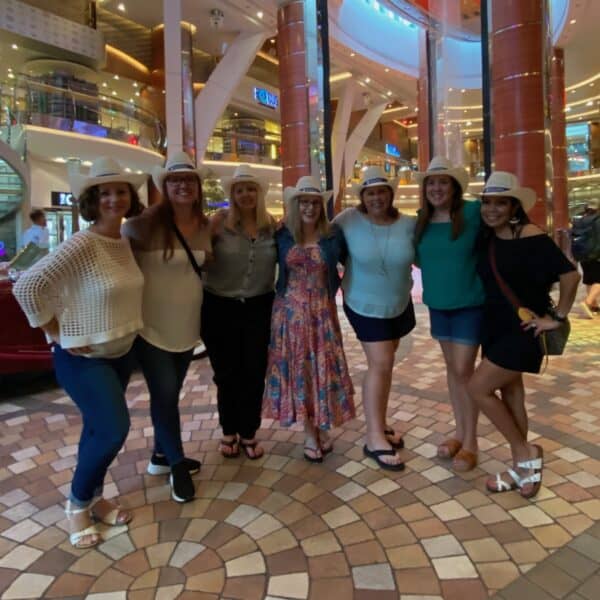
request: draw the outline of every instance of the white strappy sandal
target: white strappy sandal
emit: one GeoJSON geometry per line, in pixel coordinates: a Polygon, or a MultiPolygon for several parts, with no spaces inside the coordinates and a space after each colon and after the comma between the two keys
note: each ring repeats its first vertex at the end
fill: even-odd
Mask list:
{"type": "Polygon", "coordinates": [[[501,473],[496,473],[493,487],[486,483],[486,487],[490,492],[495,493],[500,493],[514,490],[519,489],[521,480],[518,474],[514,470],[509,468],[507,472],[513,481],[509,483],[504,480],[501,473]]]}
{"type": "Polygon", "coordinates": [[[117,504],[106,514],[102,516],[98,515],[94,510],[94,506],[103,499],[110,504],[114,504],[112,502],[100,496],[94,499],[89,507],[92,515],[96,520],[110,526],[123,526],[128,524],[133,519],[133,515],[128,511],[117,504]],[[119,519],[123,514],[124,518],[119,519]]]}
{"type": "Polygon", "coordinates": [[[543,462],[543,448],[537,444],[533,446],[537,448],[539,455],[537,458],[517,463],[517,467],[524,469],[534,470],[532,474],[519,479],[519,486],[521,497],[528,499],[534,497],[539,491],[541,487],[543,462]],[[523,487],[529,484],[533,484],[531,490],[525,494],[523,491],[523,487]]]}
{"type": "MultiPolygon", "coordinates": [[[[93,547],[101,543],[102,539],[100,533],[94,524],[93,524],[80,531],[74,532],[69,534],[69,540],[72,546],[79,549],[85,549],[93,547]],[[87,543],[82,543],[82,540],[87,537],[93,538],[87,543]]],[[[83,513],[88,513],[91,519],[90,507],[80,508],[77,507],[68,500],[65,509],[65,513],[68,519],[72,516],[83,513]]]]}

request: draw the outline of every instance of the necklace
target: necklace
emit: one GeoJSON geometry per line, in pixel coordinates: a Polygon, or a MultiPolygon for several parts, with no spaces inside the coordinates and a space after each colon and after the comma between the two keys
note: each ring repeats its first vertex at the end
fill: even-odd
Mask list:
{"type": "Polygon", "coordinates": [[[390,232],[390,226],[385,226],[386,231],[385,240],[383,246],[383,252],[380,245],[380,237],[377,233],[373,223],[369,220],[370,229],[374,242],[379,257],[380,263],[378,271],[383,275],[387,277],[388,274],[385,261],[386,256],[389,242],[390,232]]]}

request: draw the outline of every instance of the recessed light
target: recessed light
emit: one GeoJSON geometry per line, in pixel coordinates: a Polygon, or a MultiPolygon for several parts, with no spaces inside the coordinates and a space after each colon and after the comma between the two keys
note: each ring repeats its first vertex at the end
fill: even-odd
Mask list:
{"type": "Polygon", "coordinates": [[[116,80],[119,80],[119,75],[115,74],[113,78],[116,80]]]}
{"type": "Polygon", "coordinates": [[[138,87],[138,83],[137,82],[133,82],[133,87],[137,88],[138,87]]]}
{"type": "Polygon", "coordinates": [[[571,25],[576,24],[577,20],[576,22],[576,19],[571,19],[570,22],[571,25]]]}
{"type": "Polygon", "coordinates": [[[368,77],[365,78],[365,83],[368,83],[366,84],[370,83],[371,79],[368,77]]]}
{"type": "Polygon", "coordinates": [[[385,72],[387,73],[391,70],[389,68],[385,68],[385,72]]]}
{"type": "Polygon", "coordinates": [[[102,85],[102,87],[107,87],[107,83],[105,82],[103,82],[102,85]]]}
{"type": "Polygon", "coordinates": [[[140,92],[138,91],[139,92],[135,92],[135,95],[139,97],[140,96],[140,92]]]}
{"type": "Polygon", "coordinates": [[[256,17],[257,15],[258,19],[262,19],[264,15],[263,11],[258,11],[256,17]]]}
{"type": "Polygon", "coordinates": [[[116,96],[117,94],[117,92],[113,90],[112,92],[111,92],[113,96],[116,96]]]}
{"type": "Polygon", "coordinates": [[[461,88],[461,93],[465,93],[466,91],[467,90],[463,88],[462,90],[461,88]]]}
{"type": "Polygon", "coordinates": [[[355,53],[353,52],[351,52],[350,55],[350,57],[355,57],[355,53]]]}
{"type": "Polygon", "coordinates": [[[12,44],[11,47],[12,49],[16,50],[18,49],[18,45],[16,44],[12,44]]]}
{"type": "Polygon", "coordinates": [[[12,79],[16,78],[15,77],[14,73],[10,72],[9,74],[8,72],[8,78],[12,79]]]}
{"type": "Polygon", "coordinates": [[[392,91],[388,91],[387,94],[387,96],[391,96],[392,95],[392,91]]]}
{"type": "Polygon", "coordinates": [[[124,3],[120,3],[117,5],[117,9],[122,12],[125,12],[126,10],[125,4],[124,3]]]}
{"type": "Polygon", "coordinates": [[[593,101],[588,101],[586,104],[586,106],[593,106],[593,101]]]}

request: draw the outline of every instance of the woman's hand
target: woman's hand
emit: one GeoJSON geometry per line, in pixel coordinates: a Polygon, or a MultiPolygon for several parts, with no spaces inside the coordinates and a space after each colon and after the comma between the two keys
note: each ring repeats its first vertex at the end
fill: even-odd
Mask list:
{"type": "Polygon", "coordinates": [[[84,354],[89,354],[92,352],[92,348],[88,346],[85,346],[81,347],[72,348],[64,349],[69,353],[75,356],[86,355],[84,354]]]}
{"type": "Polygon", "coordinates": [[[535,337],[538,337],[542,332],[556,329],[560,326],[560,322],[548,315],[541,317],[531,311],[532,317],[529,321],[521,323],[524,330],[533,330],[535,337]]]}

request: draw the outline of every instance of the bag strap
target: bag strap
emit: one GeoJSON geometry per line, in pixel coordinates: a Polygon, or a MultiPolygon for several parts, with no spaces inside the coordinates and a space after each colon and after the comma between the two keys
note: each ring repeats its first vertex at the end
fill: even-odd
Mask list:
{"type": "Polygon", "coordinates": [[[202,269],[198,264],[193,254],[193,253],[184,237],[173,220],[172,226],[176,236],[185,251],[192,266],[198,276],[202,279],[202,269]]]}
{"type": "Polygon", "coordinates": [[[489,257],[492,270],[499,287],[506,298],[517,312],[522,305],[517,297],[501,276],[497,267],[495,251],[495,240],[492,238],[489,245],[489,257]]]}

